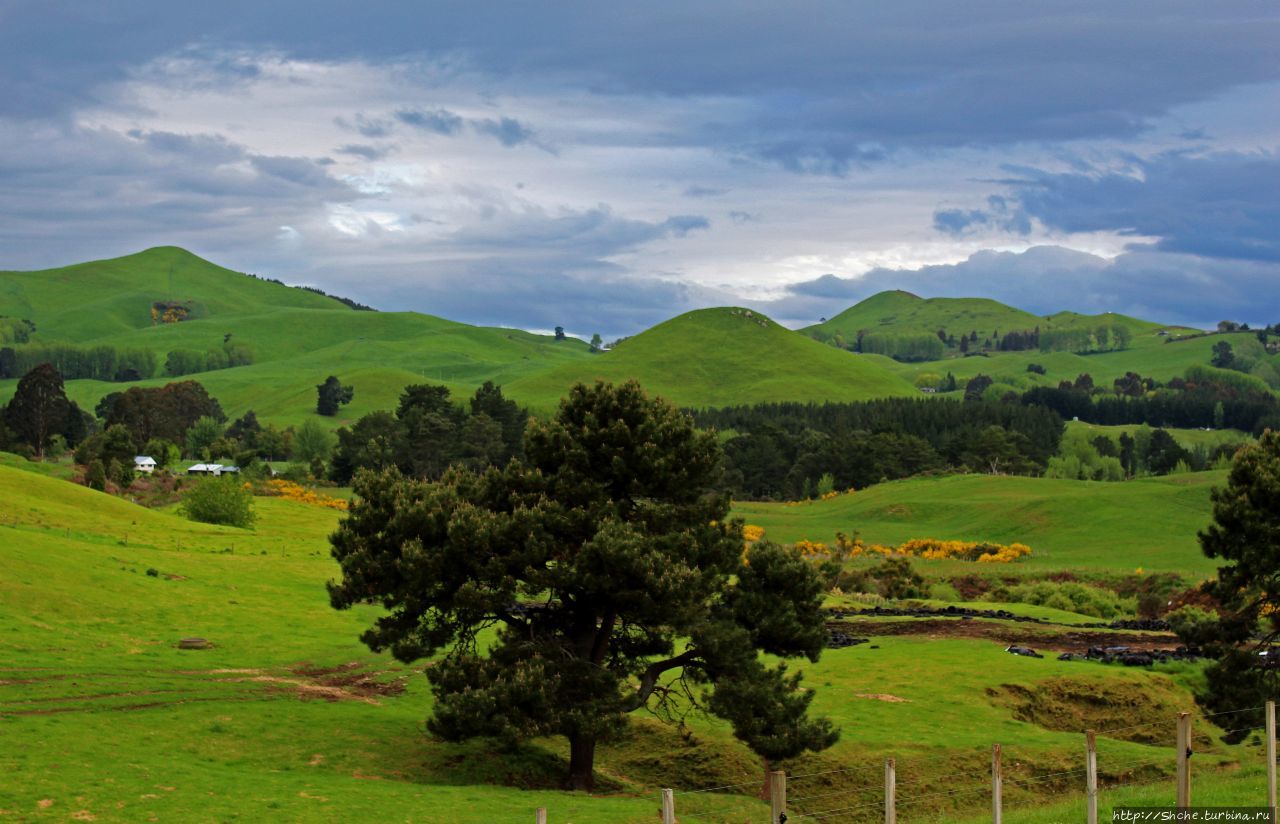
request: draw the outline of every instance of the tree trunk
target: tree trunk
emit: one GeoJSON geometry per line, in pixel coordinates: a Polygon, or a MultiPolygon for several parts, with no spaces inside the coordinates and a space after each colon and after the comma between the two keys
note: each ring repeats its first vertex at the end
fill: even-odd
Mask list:
{"type": "Polygon", "coordinates": [[[582,734],[569,735],[570,743],[570,773],[568,785],[568,789],[573,790],[591,791],[594,787],[594,778],[593,771],[596,742],[596,737],[582,734]]]}
{"type": "Polygon", "coordinates": [[[772,784],[770,778],[771,766],[770,759],[762,757],[762,762],[764,779],[760,797],[767,802],[772,800],[772,784]]]}

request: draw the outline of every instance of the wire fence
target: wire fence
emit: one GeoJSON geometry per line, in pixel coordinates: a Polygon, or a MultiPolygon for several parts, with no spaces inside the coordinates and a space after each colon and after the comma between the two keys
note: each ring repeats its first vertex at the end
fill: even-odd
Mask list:
{"type": "MultiPolygon", "coordinates": [[[[1078,799],[1084,806],[1087,821],[1096,823],[1099,798],[1113,798],[1116,792],[1140,786],[1156,786],[1173,779],[1179,804],[1189,803],[1191,776],[1189,760],[1196,750],[1190,713],[1180,713],[1174,723],[1165,720],[1087,731],[1078,761],[1047,772],[1036,772],[1037,753],[993,746],[990,751],[964,751],[916,758],[912,756],[794,774],[776,771],[752,781],[703,787],[638,789],[595,798],[657,798],[664,824],[779,824],[783,822],[897,822],[899,813],[914,822],[954,820],[955,815],[974,815],[980,801],[989,800],[992,820],[1000,824],[1007,794],[1012,810],[1021,805],[1078,799]],[[1159,731],[1135,742],[1134,733],[1147,729],[1159,731]],[[909,777],[898,781],[898,769],[910,769],[909,777]]],[[[1248,800],[1261,807],[1276,807],[1275,704],[1260,706],[1199,715],[1204,720],[1221,719],[1213,734],[1222,737],[1257,731],[1264,726],[1271,736],[1266,749],[1267,796],[1248,800]],[[1263,712],[1265,723],[1243,725],[1228,716],[1263,712]]],[[[571,803],[559,812],[565,821],[574,821],[582,810],[571,803]]],[[[557,824],[546,809],[537,810],[537,824],[557,824]]]]}

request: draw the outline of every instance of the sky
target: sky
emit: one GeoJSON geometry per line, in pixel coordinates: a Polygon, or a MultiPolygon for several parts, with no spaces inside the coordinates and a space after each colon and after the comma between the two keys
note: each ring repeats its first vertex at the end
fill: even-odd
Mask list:
{"type": "Polygon", "coordinates": [[[388,310],[413,310],[480,324],[624,337],[694,307],[747,304],[792,327],[816,322],[886,288],[934,296],[987,296],[1039,313],[1117,311],[1167,323],[1280,322],[1280,4],[1264,2],[946,0],[734,2],[370,2],[208,0],[204,2],[0,0],[0,269],[38,269],[176,244],[232,269],[319,287],[388,310]]]}

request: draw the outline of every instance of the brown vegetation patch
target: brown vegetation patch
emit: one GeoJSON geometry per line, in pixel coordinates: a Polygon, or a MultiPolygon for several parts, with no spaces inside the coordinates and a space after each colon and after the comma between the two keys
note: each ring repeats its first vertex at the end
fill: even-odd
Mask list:
{"type": "MultiPolygon", "coordinates": [[[[1145,679],[1137,681],[1067,677],[1053,677],[1030,686],[1009,684],[988,688],[987,693],[995,704],[1009,707],[1016,719],[1051,730],[1065,732],[1081,732],[1090,729],[1105,737],[1160,746],[1172,746],[1174,742],[1174,726],[1171,720],[1187,708],[1187,697],[1166,679],[1145,679]]],[[[1196,743],[1210,744],[1207,736],[1199,735],[1196,743]]]]}
{"type": "Polygon", "coordinates": [[[889,694],[877,693],[860,693],[853,696],[858,698],[881,701],[891,703],[906,703],[910,700],[889,694]]]}

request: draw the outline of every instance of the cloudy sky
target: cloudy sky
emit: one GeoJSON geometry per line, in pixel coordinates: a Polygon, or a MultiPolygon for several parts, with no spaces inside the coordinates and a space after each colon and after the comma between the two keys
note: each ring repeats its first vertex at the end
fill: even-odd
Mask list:
{"type": "Polygon", "coordinates": [[[626,336],[689,308],[733,303],[758,306],[789,325],[814,322],[882,289],[903,288],[925,296],[987,295],[1038,312],[1112,310],[1201,326],[1225,318],[1280,323],[1280,5],[1262,2],[946,0],[734,2],[329,2],[0,0],[0,269],[41,268],[174,243],[235,269],[311,284],[388,309],[413,309],[475,323],[626,336]]]}

